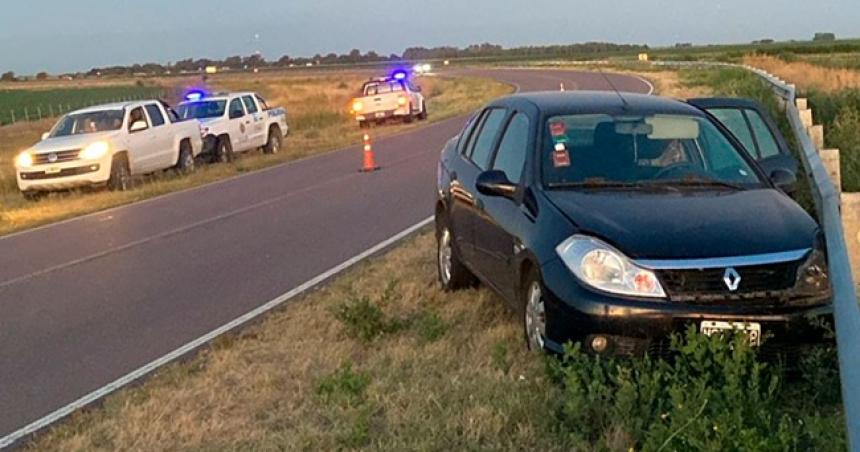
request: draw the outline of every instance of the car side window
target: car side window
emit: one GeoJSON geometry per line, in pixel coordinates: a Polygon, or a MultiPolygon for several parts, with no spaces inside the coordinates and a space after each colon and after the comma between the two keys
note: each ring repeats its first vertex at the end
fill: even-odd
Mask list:
{"type": "Polygon", "coordinates": [[[511,182],[515,183],[519,183],[521,178],[527,153],[528,141],[530,129],[530,123],[527,115],[520,113],[516,113],[509,123],[507,128],[501,141],[493,164],[493,169],[503,171],[511,182]]]}
{"type": "Polygon", "coordinates": [[[241,100],[239,98],[235,98],[230,102],[229,107],[230,117],[238,116],[240,117],[244,115],[244,112],[241,100]]]}
{"type": "Polygon", "coordinates": [[[257,106],[256,105],[252,97],[250,96],[245,96],[242,98],[246,109],[248,113],[253,114],[258,112],[257,106]]]}
{"type": "Polygon", "coordinates": [[[470,156],[470,159],[480,168],[484,170],[489,168],[490,159],[493,149],[493,145],[507,113],[506,109],[496,108],[491,110],[486,115],[479,132],[470,156]]]}
{"type": "Polygon", "coordinates": [[[457,152],[461,154],[465,154],[467,148],[467,144],[470,140],[472,133],[476,129],[476,125],[480,122],[481,118],[481,113],[476,113],[468,122],[461,133],[459,139],[457,146],[457,152]]]}
{"type": "Polygon", "coordinates": [[[266,102],[261,96],[257,95],[255,96],[260,106],[263,110],[269,110],[269,108],[266,102]]]}
{"type": "Polygon", "coordinates": [[[153,104],[147,104],[145,107],[151,121],[153,127],[157,127],[162,125],[165,123],[165,119],[163,115],[157,105],[153,104]]]}
{"type": "Polygon", "coordinates": [[[129,114],[129,118],[127,127],[129,131],[131,131],[132,125],[139,121],[143,121],[147,126],[148,129],[148,124],[142,107],[137,107],[132,110],[129,114]]]}
{"type": "Polygon", "coordinates": [[[749,126],[742,110],[735,108],[715,108],[708,111],[715,117],[739,140],[750,155],[757,159],[758,156],[756,144],[749,126]]]}
{"type": "Polygon", "coordinates": [[[761,159],[772,157],[780,154],[780,149],[772,132],[758,112],[754,110],[745,110],[753,131],[758,147],[759,154],[761,159]]]}

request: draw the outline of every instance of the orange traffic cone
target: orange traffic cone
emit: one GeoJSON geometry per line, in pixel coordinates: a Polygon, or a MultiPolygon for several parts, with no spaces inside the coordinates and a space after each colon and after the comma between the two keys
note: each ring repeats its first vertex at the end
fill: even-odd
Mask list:
{"type": "Polygon", "coordinates": [[[371,140],[369,134],[364,134],[363,139],[364,146],[363,149],[363,167],[358,171],[365,172],[370,172],[375,171],[381,168],[375,164],[374,154],[373,153],[371,140]]]}

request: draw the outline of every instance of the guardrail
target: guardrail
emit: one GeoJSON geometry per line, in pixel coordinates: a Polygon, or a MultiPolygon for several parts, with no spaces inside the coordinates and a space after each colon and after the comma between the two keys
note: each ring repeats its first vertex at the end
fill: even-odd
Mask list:
{"type": "Polygon", "coordinates": [[[754,73],[764,80],[785,103],[785,111],[800,150],[802,164],[810,177],[811,190],[819,220],[825,236],[832,289],[835,327],[845,419],[850,450],[860,450],[860,312],[845,238],[840,210],[840,196],[801,118],[796,103],[796,87],[779,79],[765,71],[750,66],[725,63],[679,62],[653,62],[657,65],[719,67],[743,68],[754,73]]]}

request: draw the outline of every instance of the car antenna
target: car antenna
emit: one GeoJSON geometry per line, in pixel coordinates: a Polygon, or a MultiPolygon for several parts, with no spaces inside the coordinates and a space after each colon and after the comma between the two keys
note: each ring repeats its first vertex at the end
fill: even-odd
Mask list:
{"type": "Polygon", "coordinates": [[[597,66],[597,70],[612,89],[614,93],[618,96],[622,103],[625,110],[629,105],[628,103],[621,93],[612,82],[610,78],[597,66]]]}

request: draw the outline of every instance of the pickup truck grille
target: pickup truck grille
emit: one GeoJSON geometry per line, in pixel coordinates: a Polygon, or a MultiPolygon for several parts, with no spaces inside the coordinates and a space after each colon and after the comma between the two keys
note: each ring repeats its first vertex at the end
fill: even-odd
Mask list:
{"type": "Polygon", "coordinates": [[[686,269],[658,270],[657,274],[671,300],[681,302],[715,303],[721,301],[728,301],[767,302],[786,297],[795,284],[797,271],[803,260],[762,265],[734,267],[741,279],[736,291],[730,291],[723,279],[727,268],[686,269]]]}
{"type": "Polygon", "coordinates": [[[77,160],[80,152],[79,148],[72,150],[67,150],[54,152],[38,153],[33,155],[34,164],[39,165],[56,163],[60,163],[77,160]],[[51,155],[56,155],[56,160],[51,161],[51,155]]]}

